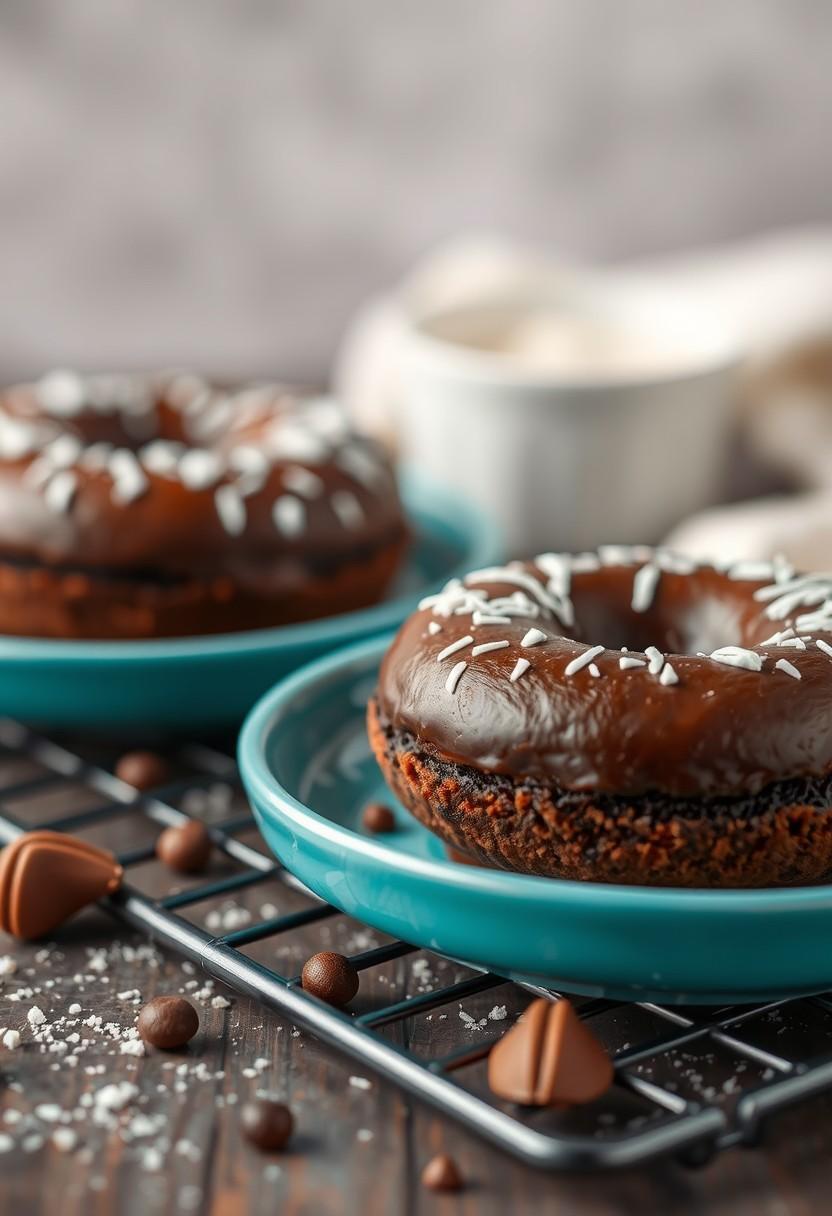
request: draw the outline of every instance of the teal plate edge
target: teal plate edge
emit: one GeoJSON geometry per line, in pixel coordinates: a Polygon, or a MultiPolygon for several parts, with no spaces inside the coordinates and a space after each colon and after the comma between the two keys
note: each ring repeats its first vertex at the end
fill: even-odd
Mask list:
{"type": "MultiPolygon", "coordinates": [[[[281,682],[254,707],[244,725],[237,748],[242,778],[266,843],[283,864],[319,896],[348,914],[393,936],[509,977],[592,996],[686,1004],[741,1004],[794,997],[832,988],[832,957],[827,946],[832,922],[832,886],[761,890],[693,890],[630,887],[544,879],[450,863],[437,847],[433,856],[415,856],[397,847],[398,831],[383,840],[362,835],[310,807],[280,775],[313,759],[297,757],[316,735],[316,721],[341,712],[346,723],[343,746],[355,748],[363,724],[355,693],[366,694],[390,638],[362,642],[316,661],[281,682]]],[[[381,776],[374,764],[362,776],[368,800],[381,794],[381,776]]],[[[397,819],[434,842],[399,806],[397,819]]],[[[330,718],[319,735],[322,747],[333,738],[330,718]]]]}
{"type": "Polygon", "coordinates": [[[369,608],[311,622],[232,634],[127,642],[93,642],[19,638],[0,634],[0,714],[51,728],[117,734],[140,729],[145,743],[167,735],[221,730],[239,723],[256,700],[279,678],[336,647],[379,634],[399,625],[418,599],[466,570],[488,565],[501,556],[501,539],[496,525],[468,503],[411,470],[401,477],[403,500],[417,540],[408,564],[411,585],[369,608]]]}

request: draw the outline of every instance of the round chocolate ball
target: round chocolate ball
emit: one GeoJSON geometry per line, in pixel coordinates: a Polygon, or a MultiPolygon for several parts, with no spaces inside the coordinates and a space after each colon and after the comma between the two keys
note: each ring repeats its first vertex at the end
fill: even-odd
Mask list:
{"type": "Polygon", "coordinates": [[[164,784],[168,779],[170,772],[168,762],[161,756],[151,751],[137,750],[126,753],[119,758],[115,768],[115,775],[122,781],[141,791],[147,790],[164,784]]]}
{"type": "Polygon", "coordinates": [[[396,825],[392,810],[383,803],[369,803],[364,811],[362,818],[362,825],[369,834],[384,834],[393,831],[396,825]]]}
{"type": "Polygon", "coordinates": [[[346,958],[338,953],[326,951],[318,953],[310,957],[304,965],[302,973],[302,986],[306,991],[331,1005],[339,1007],[346,1005],[357,993],[359,986],[358,974],[346,958]]]}
{"type": "Polygon", "coordinates": [[[445,1154],[439,1154],[431,1159],[425,1166],[422,1172],[421,1180],[424,1187],[439,1192],[449,1192],[461,1190],[463,1184],[463,1180],[453,1158],[445,1154]]]}
{"type": "Polygon", "coordinates": [[[191,1002],[181,996],[157,996],[142,1007],[139,1016],[137,1026],[141,1038],[152,1046],[167,1050],[183,1047],[195,1035],[199,1028],[199,1016],[191,1002]]]}
{"type": "Polygon", "coordinates": [[[186,823],[165,829],[158,838],[156,844],[156,856],[167,866],[178,873],[187,874],[199,873],[204,870],[209,860],[212,849],[212,841],[204,824],[197,820],[190,820],[186,823]]]}
{"type": "Polygon", "coordinates": [[[241,1125],[246,1139],[262,1151],[277,1151],[284,1148],[292,1133],[294,1124],[292,1113],[286,1105],[271,1099],[262,1098],[244,1103],[241,1109],[241,1125]]]}

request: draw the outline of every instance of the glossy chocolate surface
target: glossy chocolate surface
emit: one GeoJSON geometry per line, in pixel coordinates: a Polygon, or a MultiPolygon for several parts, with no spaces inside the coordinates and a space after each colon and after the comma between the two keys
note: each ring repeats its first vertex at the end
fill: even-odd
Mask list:
{"type": "MultiPolygon", "coordinates": [[[[396,729],[404,729],[435,754],[485,771],[552,781],[564,789],[630,794],[660,791],[674,796],[728,794],[758,790],[770,782],[799,775],[823,777],[832,768],[832,659],[815,641],[832,642],[829,631],[818,631],[797,645],[760,645],[793,618],[772,619],[765,612],[770,603],[754,597],[771,579],[740,579],[706,566],[689,573],[661,572],[647,608],[632,610],[634,578],[643,563],[609,564],[571,575],[571,597],[575,619],[572,627],[542,615],[515,616],[507,623],[474,625],[471,612],[443,615],[428,606],[410,616],[382,663],[378,695],[382,715],[396,729]],[[648,645],[663,650],[679,682],[665,685],[644,666],[621,670],[621,658],[642,659],[648,645]],[[762,658],[761,671],[726,665],[707,656],[725,645],[750,648],[762,658]],[[587,665],[567,676],[565,668],[592,645],[605,647],[595,658],[597,678],[587,665]],[[447,646],[470,635],[474,641],[442,661],[436,658],[447,646]],[[526,648],[520,643],[531,627],[544,631],[547,640],[526,648]],[[510,645],[473,657],[473,646],[505,639],[510,645]],[[450,670],[460,661],[468,662],[453,693],[447,685],[450,670]],[[521,657],[531,666],[512,683],[510,675],[521,657]],[[782,659],[799,671],[799,679],[774,665],[782,659]]],[[[494,579],[475,583],[491,600],[517,592],[517,584],[494,579]]],[[[532,562],[514,568],[546,585],[546,575],[532,562]]]]}

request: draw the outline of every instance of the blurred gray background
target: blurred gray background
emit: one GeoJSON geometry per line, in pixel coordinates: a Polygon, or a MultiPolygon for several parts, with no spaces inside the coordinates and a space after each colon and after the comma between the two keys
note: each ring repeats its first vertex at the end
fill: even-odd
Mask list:
{"type": "Polygon", "coordinates": [[[826,221],[832,185],[829,133],[832,92],[832,4],[822,0],[259,0],[4,0],[0,5],[0,371],[6,378],[59,362],[82,366],[196,363],[226,374],[275,372],[302,379],[323,376],[339,334],[365,296],[387,286],[437,242],[472,230],[492,230],[575,257],[613,259],[702,244],[786,224],[826,221]]]}

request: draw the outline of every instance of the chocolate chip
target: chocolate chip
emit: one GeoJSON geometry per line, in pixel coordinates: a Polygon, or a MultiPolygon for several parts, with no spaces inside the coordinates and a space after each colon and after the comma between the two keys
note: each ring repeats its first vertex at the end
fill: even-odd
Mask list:
{"type": "Polygon", "coordinates": [[[261,1098],[255,1101],[246,1102],[241,1109],[241,1123],[244,1135],[250,1142],[262,1151],[275,1151],[284,1148],[292,1133],[294,1124],[292,1113],[286,1105],[270,1099],[261,1098]]]}
{"type": "Polygon", "coordinates": [[[46,830],[37,830],[20,835],[0,851],[0,929],[22,939],[35,939],[50,933],[80,909],[115,891],[121,883],[122,869],[112,853],[73,836],[46,830]]]}
{"type": "Polygon", "coordinates": [[[581,1020],[567,999],[552,1001],[542,998],[532,1002],[519,1020],[491,1050],[488,1061],[488,1082],[493,1093],[507,1100],[527,1105],[548,1106],[588,1103],[601,1096],[612,1084],[614,1073],[612,1063],[604,1047],[581,1020]]]}
{"type": "Polygon", "coordinates": [[[383,803],[369,803],[363,812],[362,821],[363,829],[372,834],[384,834],[395,830],[395,818],[391,809],[383,803]]]}
{"type": "Polygon", "coordinates": [[[423,1169],[421,1177],[422,1184],[425,1188],[436,1191],[445,1192],[457,1191],[463,1188],[463,1179],[453,1158],[445,1154],[439,1154],[431,1159],[423,1169]]]}
{"type": "Polygon", "coordinates": [[[138,1019],[137,1026],[140,1037],[152,1046],[167,1050],[183,1047],[199,1030],[199,1016],[194,1006],[185,997],[173,996],[159,996],[150,1001],[141,1009],[138,1019]]]}
{"type": "Polygon", "coordinates": [[[359,986],[359,976],[346,957],[334,952],[320,952],[310,957],[304,965],[302,973],[302,986],[307,992],[332,1005],[340,1007],[346,1005],[357,993],[359,986]]]}
{"type": "Polygon", "coordinates": [[[115,775],[122,781],[141,791],[162,785],[168,780],[170,772],[168,763],[162,756],[150,751],[137,750],[123,754],[116,764],[115,775]]]}
{"type": "Polygon", "coordinates": [[[203,823],[197,820],[190,820],[183,824],[165,829],[158,838],[156,844],[156,855],[167,866],[178,873],[189,874],[199,873],[205,869],[213,847],[211,839],[203,823]]]}

